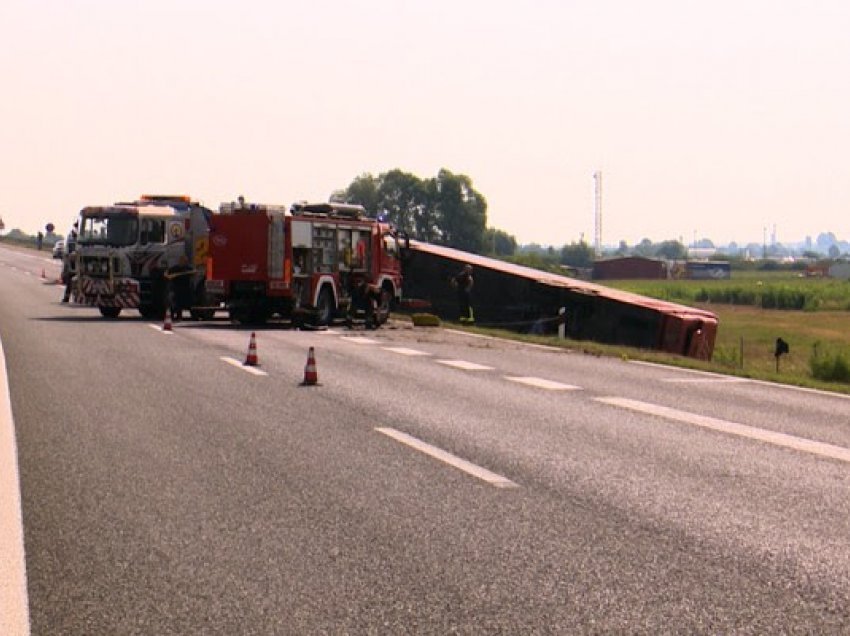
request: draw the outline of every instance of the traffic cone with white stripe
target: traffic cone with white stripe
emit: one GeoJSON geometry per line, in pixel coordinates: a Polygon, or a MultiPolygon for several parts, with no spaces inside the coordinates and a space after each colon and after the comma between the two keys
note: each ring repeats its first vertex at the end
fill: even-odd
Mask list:
{"type": "Polygon", "coordinates": [[[252,332],[250,338],[248,351],[244,366],[258,366],[258,360],[256,344],[256,339],[255,332],[252,332]]]}
{"type": "Polygon", "coordinates": [[[170,312],[166,309],[162,330],[166,332],[170,332],[173,330],[171,317],[170,312]]]}
{"type": "Polygon", "coordinates": [[[318,384],[318,377],[314,351],[314,347],[310,347],[309,349],[307,362],[305,367],[304,378],[301,386],[313,386],[318,384]]]}

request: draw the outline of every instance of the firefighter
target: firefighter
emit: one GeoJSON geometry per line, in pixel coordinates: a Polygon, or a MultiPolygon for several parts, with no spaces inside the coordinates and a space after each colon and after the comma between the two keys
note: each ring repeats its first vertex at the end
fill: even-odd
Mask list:
{"type": "Polygon", "coordinates": [[[347,322],[350,329],[356,317],[362,313],[365,317],[365,325],[367,329],[376,329],[379,322],[377,312],[377,307],[381,293],[379,288],[369,284],[365,277],[359,277],[355,280],[352,291],[349,315],[347,322]]]}
{"type": "Polygon", "coordinates": [[[473,269],[471,264],[466,264],[461,271],[456,274],[451,280],[452,286],[456,289],[460,315],[459,319],[462,324],[474,324],[474,315],[471,303],[471,293],[474,283],[474,281],[472,273],[473,269]]]}
{"type": "Polygon", "coordinates": [[[188,256],[182,255],[179,260],[178,264],[169,268],[164,275],[165,279],[170,282],[170,308],[172,321],[181,321],[183,310],[190,310],[192,303],[192,275],[196,272],[189,264],[188,256]]]}

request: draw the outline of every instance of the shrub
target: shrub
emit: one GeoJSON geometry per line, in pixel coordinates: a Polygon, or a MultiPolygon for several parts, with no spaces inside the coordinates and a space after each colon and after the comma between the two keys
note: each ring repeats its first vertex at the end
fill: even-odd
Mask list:
{"type": "Polygon", "coordinates": [[[432,314],[424,313],[415,313],[411,316],[414,326],[431,327],[438,327],[441,323],[440,318],[432,314]]]}

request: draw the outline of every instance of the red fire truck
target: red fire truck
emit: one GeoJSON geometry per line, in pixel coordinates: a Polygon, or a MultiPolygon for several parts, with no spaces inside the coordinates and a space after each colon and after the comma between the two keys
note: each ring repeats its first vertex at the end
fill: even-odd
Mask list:
{"type": "Polygon", "coordinates": [[[364,280],[382,301],[376,314],[379,322],[385,321],[392,303],[401,298],[402,284],[400,251],[402,239],[391,225],[366,216],[364,207],[331,203],[295,204],[288,210],[283,206],[246,203],[240,200],[238,204],[223,204],[211,222],[206,287],[209,296],[226,307],[232,320],[245,323],[261,323],[273,317],[293,320],[297,324],[310,323],[324,326],[351,309],[353,292],[364,280]]]}

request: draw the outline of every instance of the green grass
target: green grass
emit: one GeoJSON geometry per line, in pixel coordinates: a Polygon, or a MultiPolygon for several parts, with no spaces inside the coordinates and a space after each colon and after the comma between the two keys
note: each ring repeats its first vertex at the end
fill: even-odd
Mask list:
{"type": "Polygon", "coordinates": [[[708,303],[712,305],[738,305],[758,307],[765,309],[780,309],[814,311],[850,311],[850,282],[826,278],[807,278],[791,272],[733,272],[733,279],[710,281],[673,280],[648,280],[606,281],[606,285],[652,297],[685,304],[708,303]]]}

